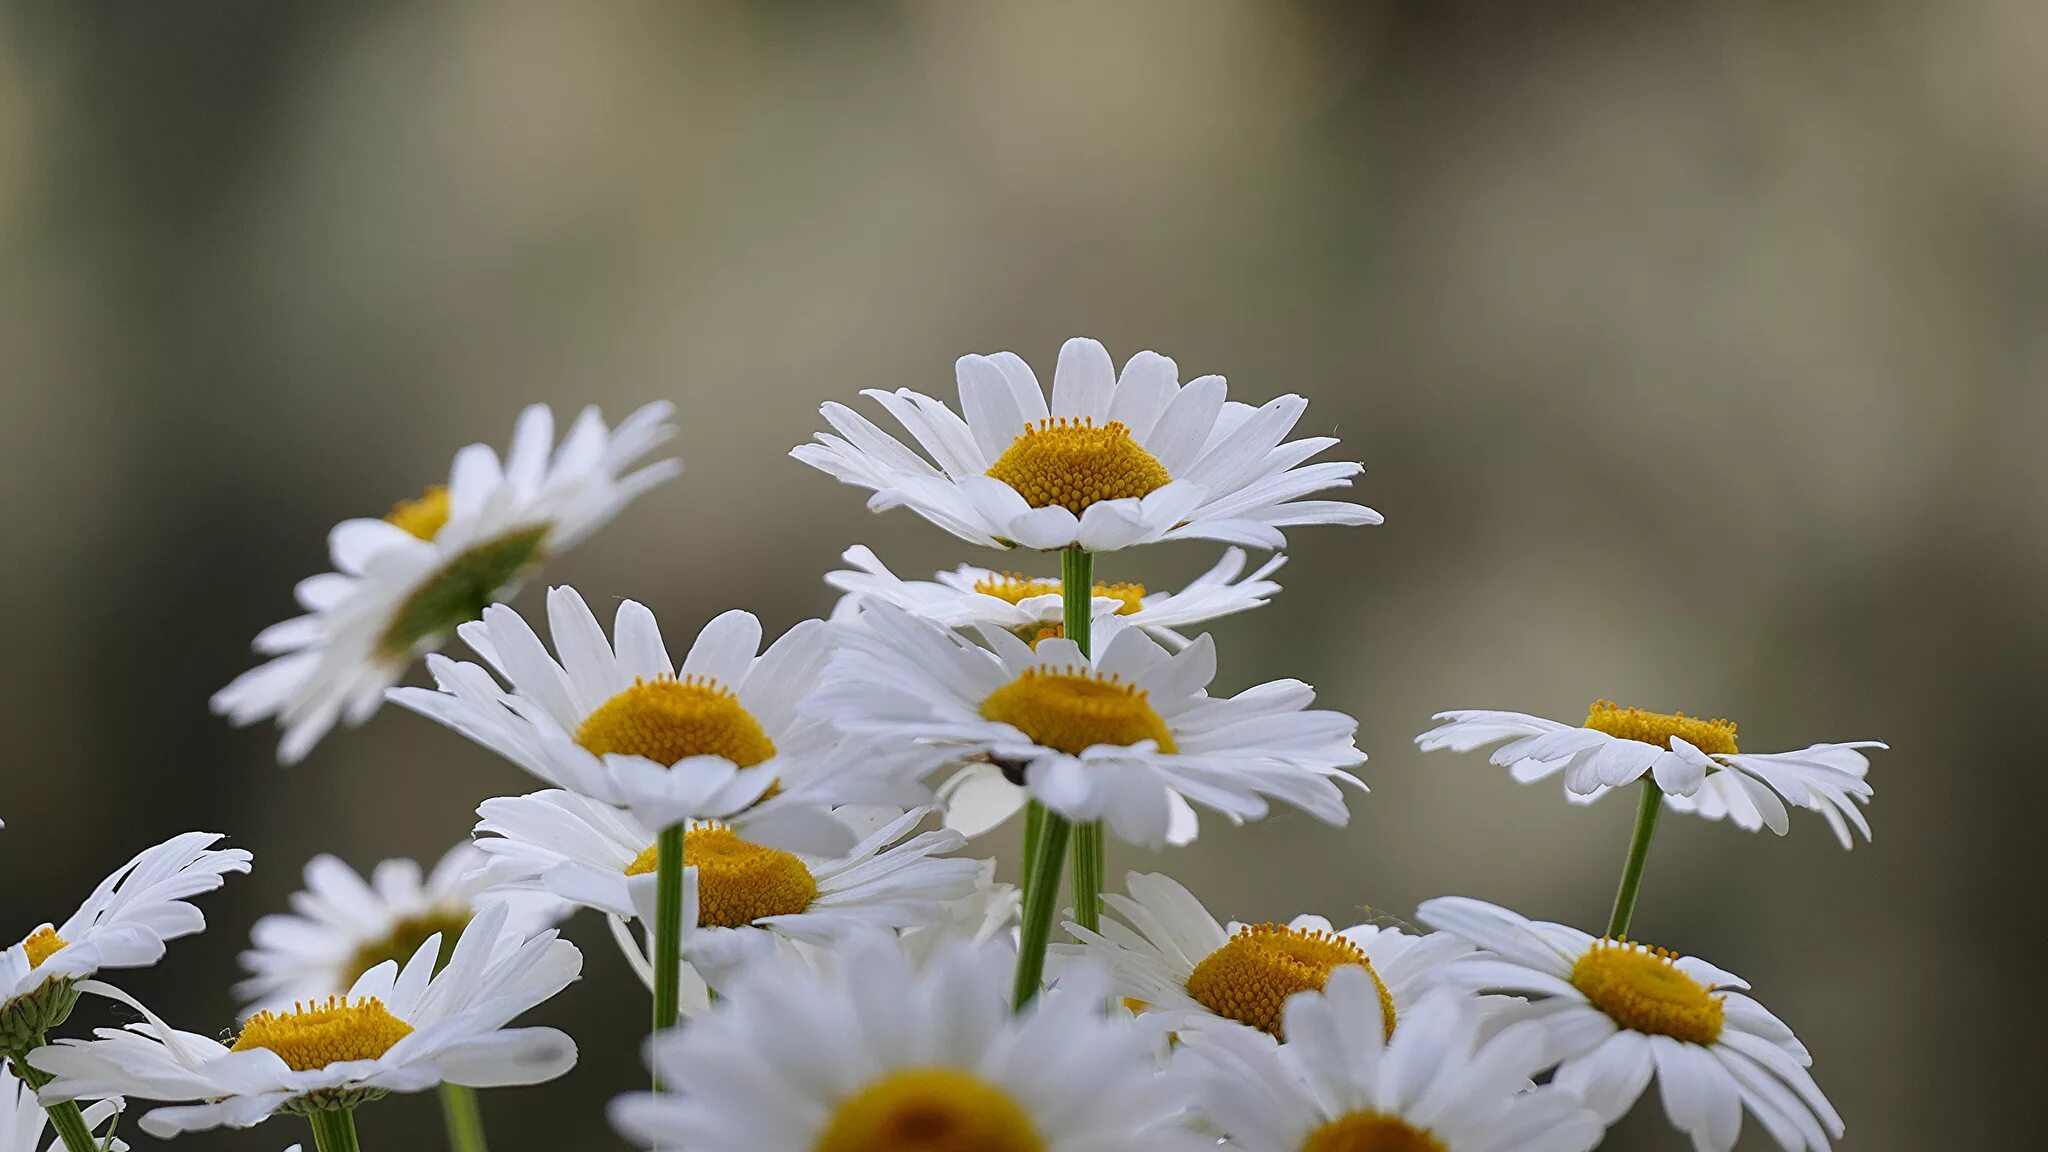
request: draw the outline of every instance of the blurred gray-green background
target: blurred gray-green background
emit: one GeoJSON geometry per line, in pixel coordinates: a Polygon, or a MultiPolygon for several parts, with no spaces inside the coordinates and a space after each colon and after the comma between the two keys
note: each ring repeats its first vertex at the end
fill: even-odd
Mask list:
{"type": "MultiPolygon", "coordinates": [[[[1067,335],[1162,351],[1255,401],[1293,390],[1313,400],[1300,432],[1339,434],[1384,528],[1297,530],[1280,601],[1220,626],[1223,690],[1296,675],[1360,718],[1372,790],[1345,831],[1286,815],[1161,856],[1122,851],[1111,866],[1173,870],[1227,916],[1405,916],[1422,897],[1461,892],[1596,928],[1609,902],[1632,806],[1567,807],[1554,787],[1517,788],[1479,756],[1419,756],[1409,741],[1444,707],[1502,707],[1573,719],[1596,696],[1739,719],[1746,748],[1880,737],[1874,843],[1845,854],[1810,813],[1784,839],[1673,817],[1660,831],[1637,931],[1740,971],[1803,1036],[1859,1150],[2027,1146],[2044,1066],[2038,1012],[2040,759],[2031,730],[2048,676],[2048,130],[2048,8],[2024,2],[812,4],[9,4],[0,9],[0,758],[0,936],[63,917],[109,867],[176,829],[217,828],[256,852],[257,870],[204,902],[213,929],[126,983],[188,1029],[227,1028],[235,952],[312,853],[431,856],[468,830],[478,800],[530,786],[518,771],[413,715],[390,710],[282,771],[268,730],[232,731],[205,709],[300,577],[323,568],[326,527],[418,492],[466,441],[504,442],[520,405],[679,403],[686,478],[651,495],[548,574],[596,599],[641,598],[679,635],[729,606],[753,608],[777,630],[832,603],[819,578],[849,543],[869,542],[903,573],[991,560],[785,457],[859,388],[908,386],[950,398],[957,354],[1012,348],[1044,370],[1067,335]]],[[[643,1002],[597,923],[577,921],[590,976],[539,1014],[580,1038],[584,1063],[556,1085],[486,1097],[499,1150],[614,1147],[600,1104],[637,1078],[643,1002]]],[[[432,1149],[440,1138],[431,1095],[366,1112],[368,1147],[432,1149]]],[[[1215,554],[1182,545],[1100,561],[1103,577],[1169,582],[1215,554]]],[[[252,1133],[188,1137],[197,1148],[274,1149],[305,1134],[283,1120],[252,1133]]],[[[1609,1146],[1678,1147],[1649,1100],[1609,1146]]]]}

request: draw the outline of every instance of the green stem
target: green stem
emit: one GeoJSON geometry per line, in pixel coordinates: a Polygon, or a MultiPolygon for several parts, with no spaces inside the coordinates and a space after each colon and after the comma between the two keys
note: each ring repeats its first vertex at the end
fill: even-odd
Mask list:
{"type": "Polygon", "coordinates": [[[1662,808],[1663,794],[1653,779],[1645,776],[1633,834],[1606,935],[1614,939],[1625,938],[1630,925],[1657,820],[1662,808]]]}
{"type": "MultiPolygon", "coordinates": [[[[75,1100],[43,1105],[52,1127],[56,1130],[68,1152],[99,1152],[100,1147],[75,1100]]],[[[15,1075],[33,1091],[39,1091],[55,1078],[31,1065],[24,1052],[11,1057],[15,1075]]],[[[47,1044],[46,1038],[38,1037],[36,1047],[47,1044]]]]}
{"type": "Polygon", "coordinates": [[[1076,826],[1072,839],[1073,870],[1072,881],[1075,922],[1091,931],[1099,931],[1100,926],[1105,859],[1104,828],[1099,820],[1076,826]]]}
{"type": "MultiPolygon", "coordinates": [[[[1092,822],[1077,829],[1072,842],[1074,865],[1072,882],[1076,923],[1091,930],[1099,930],[1101,902],[1105,869],[1105,843],[1100,822],[1092,822]]],[[[1063,635],[1077,645],[1084,656],[1092,655],[1093,558],[1091,553],[1079,547],[1069,547],[1062,552],[1062,587],[1063,635]]]]}
{"type": "Polygon", "coordinates": [[[351,1110],[342,1108],[313,1111],[306,1115],[313,1132],[316,1149],[320,1152],[359,1152],[359,1144],[351,1110]]]}
{"type": "Polygon", "coordinates": [[[685,827],[679,824],[661,831],[657,844],[657,900],[654,949],[655,986],[653,994],[653,1030],[658,1033],[673,1027],[679,1018],[679,1000],[684,882],[685,827]]]}
{"type": "Polygon", "coordinates": [[[1036,798],[1027,798],[1025,810],[1025,824],[1022,849],[1023,868],[1020,895],[1028,894],[1031,879],[1041,839],[1046,808],[1036,798]]]}
{"type": "Polygon", "coordinates": [[[1040,990],[1046,953],[1058,900],[1061,873],[1072,828],[1068,819],[1048,810],[1044,815],[1040,845],[1031,864],[1023,910],[1013,999],[1016,1010],[1021,1012],[1040,990]]]}
{"type": "Polygon", "coordinates": [[[487,1152],[487,1144],[479,1098],[475,1090],[468,1087],[444,1082],[440,1088],[441,1101],[450,1152],[487,1152]]]}

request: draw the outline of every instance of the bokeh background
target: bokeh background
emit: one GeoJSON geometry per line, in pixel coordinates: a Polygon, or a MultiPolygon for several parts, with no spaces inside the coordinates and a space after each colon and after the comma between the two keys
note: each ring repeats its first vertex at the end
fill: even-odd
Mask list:
{"type": "MultiPolygon", "coordinates": [[[[2029,730],[2048,676],[2048,276],[2048,9],[2015,2],[815,4],[8,4],[0,8],[0,614],[0,935],[62,917],[110,866],[177,829],[217,828],[256,852],[258,869],[204,902],[213,929],[126,983],[190,1029],[228,1028],[235,953],[313,853],[434,856],[469,829],[479,799],[531,786],[515,769],[418,717],[390,710],[282,771],[267,730],[234,732],[205,709],[300,577],[323,568],[325,528],[418,492],[467,441],[503,443],[521,405],[679,403],[686,471],[548,574],[596,599],[638,597],[682,635],[727,606],[750,607],[777,629],[831,606],[820,576],[855,541],[914,574],[982,556],[787,459],[825,400],[901,385],[949,396],[954,356],[1012,348],[1044,369],[1069,334],[1162,351],[1254,400],[1293,390],[1313,400],[1301,432],[1342,435],[1384,528],[1299,530],[1276,605],[1218,625],[1226,690],[1291,674],[1360,718],[1372,792],[1344,831],[1285,815],[1166,855],[1116,852],[1111,868],[1171,869],[1229,916],[1402,917],[1430,894],[1468,893],[1591,927],[1603,920],[1632,816],[1626,801],[1580,810],[1466,756],[1420,756],[1409,741],[1444,707],[1507,707],[1570,719],[1598,696],[1739,719],[1748,748],[1878,737],[1876,843],[1845,853],[1811,814],[1784,839],[1673,817],[1660,830],[1637,930],[1745,973],[1811,1046],[1855,1148],[2027,1147],[2045,1062],[2038,1027],[2040,753],[2029,730]]],[[[614,1147],[600,1104],[637,1078],[643,1002],[595,921],[576,921],[590,975],[539,1015],[579,1036],[582,1067],[545,1089],[486,1096],[497,1148],[614,1147]]],[[[439,1124],[431,1095],[366,1112],[367,1147],[434,1148],[439,1124]]],[[[1105,560],[1102,575],[1165,583],[1205,566],[1214,549],[1179,545],[1105,560]]],[[[1677,1147],[1651,1102],[1613,1135],[1614,1149],[1677,1147]]],[[[304,1133],[283,1123],[187,1144],[271,1151],[304,1133]]]]}

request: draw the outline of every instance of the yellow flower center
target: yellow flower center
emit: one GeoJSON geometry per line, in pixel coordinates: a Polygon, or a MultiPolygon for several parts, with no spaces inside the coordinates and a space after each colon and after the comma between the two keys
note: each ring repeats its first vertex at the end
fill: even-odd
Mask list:
{"type": "Polygon", "coordinates": [[[1372,1111],[1353,1111],[1340,1116],[1313,1130],[1302,1143],[1300,1152],[1446,1152],[1447,1146],[1430,1132],[1413,1126],[1396,1116],[1372,1111]]]}
{"type": "Polygon", "coordinates": [[[1724,1024],[1724,1004],[1712,991],[1675,966],[1673,953],[1623,941],[1601,940],[1578,959],[1569,980],[1595,1006],[1623,1028],[1642,1033],[1663,1035],[1694,1044],[1710,1045],[1718,1039],[1724,1024]]]}
{"type": "Polygon", "coordinates": [[[24,940],[23,946],[30,969],[36,969],[52,955],[68,945],[67,941],[57,934],[53,928],[46,926],[38,929],[24,940]]]}
{"type": "Polygon", "coordinates": [[[384,939],[360,946],[349,962],[343,984],[352,986],[362,974],[387,961],[394,961],[403,967],[428,938],[438,933],[441,937],[438,955],[433,971],[437,973],[450,959],[461,934],[472,917],[468,910],[434,910],[400,920],[384,939]]]}
{"type": "Polygon", "coordinates": [[[1114,677],[1103,679],[1071,668],[1057,672],[1033,668],[986,696],[979,709],[984,719],[1013,725],[1041,746],[1076,755],[1095,745],[1129,746],[1148,739],[1156,741],[1160,752],[1173,753],[1177,749],[1166,723],[1150,705],[1147,693],[1114,677]]]}
{"type": "MultiPolygon", "coordinates": [[[[973,586],[973,591],[1015,604],[1032,597],[1061,594],[1062,582],[1058,580],[1034,580],[1017,573],[1007,572],[978,579],[973,586]]],[[[1093,597],[1119,600],[1116,615],[1130,615],[1140,610],[1146,591],[1144,585],[1137,583],[1099,583],[1093,584],[1093,597]]]]}
{"type": "Polygon", "coordinates": [[[1225,944],[1197,964],[1185,987],[1194,1000],[1216,1013],[1283,1038],[1283,1011],[1286,1000],[1296,993],[1322,990],[1332,971],[1345,964],[1363,967],[1372,977],[1380,999],[1385,1036],[1391,1036],[1395,1025],[1395,1009],[1389,991],[1361,949],[1349,939],[1321,930],[1301,930],[1269,923],[1242,927],[1225,944]]]}
{"type": "Polygon", "coordinates": [[[1706,754],[1734,754],[1737,750],[1736,738],[1737,724],[1728,720],[1689,717],[1683,713],[1663,714],[1632,707],[1623,708],[1608,700],[1595,701],[1583,726],[1618,738],[1642,742],[1668,749],[1671,736],[1681,737],[1706,754]]]}
{"type": "Polygon", "coordinates": [[[1047,1144],[1022,1106],[1005,1091],[967,1072],[943,1066],[897,1070],[863,1087],[839,1103],[813,1147],[815,1152],[1043,1152],[1047,1144]]]}
{"type": "Polygon", "coordinates": [[[422,540],[432,541],[450,517],[449,491],[441,484],[428,487],[420,498],[398,501],[383,519],[422,540]]]}
{"type": "Polygon", "coordinates": [[[1033,509],[1060,505],[1077,515],[1095,502],[1144,496],[1166,485],[1171,479],[1165,467],[1131,437],[1128,427],[1116,420],[1099,427],[1089,420],[1062,418],[1048,418],[1026,428],[985,473],[1015,489],[1033,509]]]}
{"type": "Polygon", "coordinates": [[[410,660],[417,648],[438,643],[461,624],[481,618],[484,609],[499,599],[504,590],[542,556],[543,547],[553,525],[543,524],[519,529],[473,545],[453,558],[420,585],[396,611],[377,641],[378,654],[391,661],[410,660]]]}
{"type": "Polygon", "coordinates": [[[393,1016],[379,999],[370,996],[351,1003],[340,997],[330,997],[326,1002],[296,1003],[289,1013],[262,1011],[249,1017],[231,1049],[238,1052],[261,1048],[275,1052],[294,1071],[311,1071],[344,1061],[375,1060],[414,1030],[409,1024],[393,1016]]]}
{"type": "Polygon", "coordinates": [[[577,743],[595,754],[621,754],[641,756],[662,765],[672,765],[689,756],[706,755],[721,757],[745,769],[775,756],[775,745],[733,692],[715,682],[694,676],[681,680],[664,676],[651,681],[636,678],[634,685],[607,700],[584,719],[574,736],[577,743]]]}
{"type": "MultiPolygon", "coordinates": [[[[816,879],[798,856],[741,839],[731,828],[717,823],[694,826],[685,835],[684,857],[686,865],[698,869],[699,926],[738,928],[767,917],[802,913],[818,898],[816,879]]],[[[658,846],[650,846],[625,868],[626,876],[654,873],[658,862],[658,846]]]]}

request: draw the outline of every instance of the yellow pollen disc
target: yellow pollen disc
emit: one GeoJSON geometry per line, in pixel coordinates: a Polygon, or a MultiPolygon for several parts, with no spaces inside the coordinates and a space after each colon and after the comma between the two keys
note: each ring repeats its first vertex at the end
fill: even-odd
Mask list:
{"type": "Polygon", "coordinates": [[[384,939],[360,946],[347,965],[344,983],[352,986],[357,978],[374,967],[387,961],[394,961],[403,967],[428,938],[438,933],[442,937],[434,970],[438,973],[451,957],[457,942],[471,918],[469,911],[434,910],[398,921],[384,939]]]}
{"type": "MultiPolygon", "coordinates": [[[[1017,573],[1004,573],[977,580],[973,586],[975,593],[987,595],[1015,604],[1032,597],[1061,594],[1062,582],[1058,580],[1031,580],[1017,573]]],[[[1137,583],[1096,583],[1091,590],[1094,597],[1119,600],[1116,615],[1130,615],[1140,610],[1146,593],[1144,585],[1137,583]]]]}
{"type": "Polygon", "coordinates": [[[859,1089],[838,1104],[814,1145],[814,1152],[1044,1152],[1047,1146],[1026,1111],[1007,1092],[967,1072],[944,1066],[897,1070],[859,1089]]]}
{"type": "Polygon", "coordinates": [[[983,718],[1015,726],[1039,745],[1075,755],[1094,745],[1129,746],[1148,739],[1156,741],[1160,752],[1173,753],[1177,749],[1167,724],[1149,704],[1147,693],[1114,677],[1105,679],[1072,668],[1056,673],[1033,668],[988,695],[979,708],[983,718]]]}
{"type": "Polygon", "coordinates": [[[1709,1045],[1717,1041],[1724,1024],[1724,1004],[1712,991],[1675,966],[1673,953],[1623,941],[1601,940],[1578,959],[1569,980],[1595,1006],[1623,1028],[1642,1033],[1670,1036],[1684,1042],[1709,1045]]]}
{"type": "Polygon", "coordinates": [[[275,1052],[294,1071],[312,1071],[339,1062],[377,1059],[414,1029],[392,1015],[378,998],[370,997],[351,1003],[340,997],[330,997],[326,1002],[296,1003],[290,1013],[260,1012],[248,1018],[231,1049],[238,1052],[261,1048],[275,1052]]]}
{"type": "Polygon", "coordinates": [[[636,678],[634,685],[610,698],[587,716],[575,732],[575,742],[593,753],[638,755],[662,765],[672,765],[689,756],[708,755],[724,758],[743,768],[759,764],[775,755],[775,745],[733,692],[713,681],[693,676],[682,680],[664,676],[651,681],[636,678]]]}
{"type": "Polygon", "coordinates": [[[68,942],[58,935],[54,929],[46,926],[38,929],[24,940],[23,946],[30,969],[37,968],[56,952],[67,946],[68,942]]]}
{"type": "Polygon", "coordinates": [[[1214,1013],[1283,1037],[1282,1019],[1285,1000],[1298,992],[1322,990],[1331,972],[1343,965],[1361,966],[1371,975],[1380,998],[1385,1034],[1391,1036],[1395,1025],[1395,1011],[1391,995],[1361,949],[1348,939],[1323,930],[1301,930],[1268,923],[1244,926],[1222,946],[1197,964],[1185,987],[1191,997],[1214,1013]]]}
{"type": "Polygon", "coordinates": [[[1015,489],[1033,509],[1060,505],[1077,515],[1095,502],[1144,496],[1166,485],[1171,479],[1165,467],[1133,439],[1126,425],[1117,420],[1098,427],[1090,420],[1062,418],[1048,418],[1026,428],[985,473],[1015,489]]]}
{"type": "Polygon", "coordinates": [[[1371,1111],[1353,1111],[1345,1114],[1314,1129],[1302,1143],[1300,1152],[1446,1152],[1447,1146],[1429,1131],[1416,1128],[1398,1117],[1371,1111]]]}
{"type": "Polygon", "coordinates": [[[1633,707],[1623,708],[1608,700],[1599,700],[1592,705],[1584,727],[1621,739],[1635,740],[1668,749],[1670,737],[1679,736],[1707,754],[1734,754],[1737,750],[1736,735],[1737,725],[1730,720],[1689,717],[1682,712],[1670,714],[1656,713],[1633,707]]]}
{"type": "Polygon", "coordinates": [[[450,517],[449,493],[444,485],[432,485],[417,499],[398,501],[384,519],[421,540],[432,541],[450,517]]]}
{"type": "MultiPolygon", "coordinates": [[[[814,876],[798,856],[741,839],[729,826],[705,823],[685,833],[684,857],[686,865],[698,870],[699,926],[737,928],[767,917],[802,913],[817,899],[818,891],[814,876]]],[[[657,846],[650,846],[625,868],[626,876],[643,875],[657,871],[657,846]]]]}

